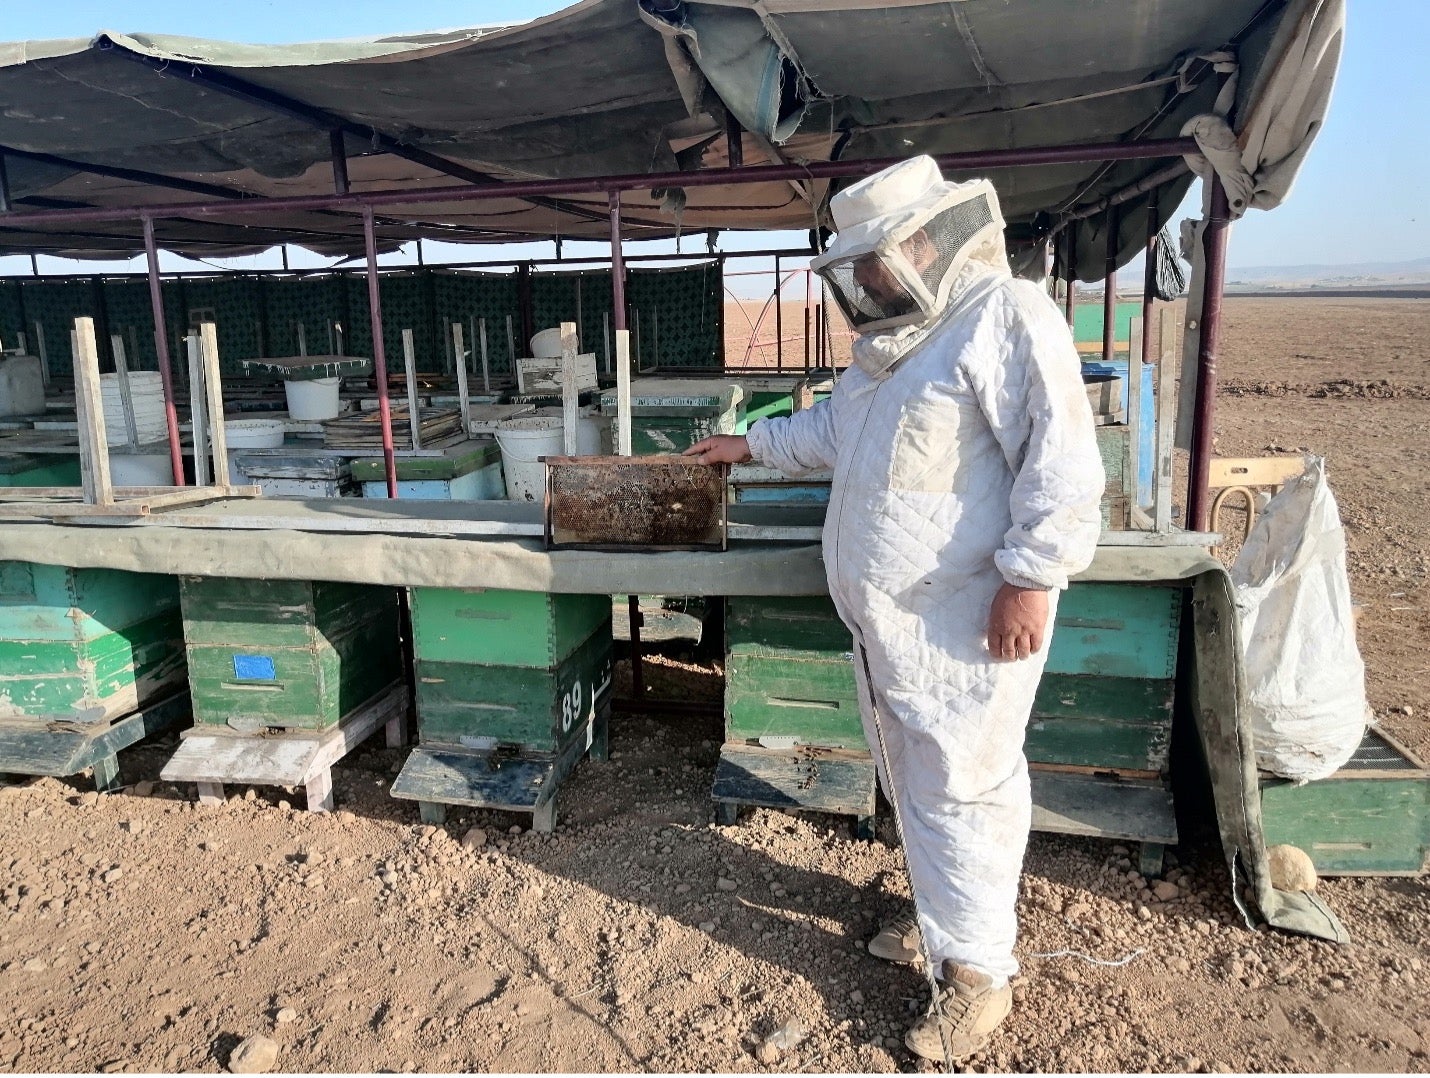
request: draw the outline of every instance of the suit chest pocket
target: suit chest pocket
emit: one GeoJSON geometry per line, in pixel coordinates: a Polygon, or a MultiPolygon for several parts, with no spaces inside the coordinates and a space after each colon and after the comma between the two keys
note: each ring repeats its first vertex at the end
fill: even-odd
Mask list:
{"type": "Polygon", "coordinates": [[[892,448],[890,485],[893,490],[935,493],[959,493],[966,487],[971,460],[969,451],[985,423],[982,413],[974,401],[957,394],[919,394],[906,402],[901,410],[892,448]]]}

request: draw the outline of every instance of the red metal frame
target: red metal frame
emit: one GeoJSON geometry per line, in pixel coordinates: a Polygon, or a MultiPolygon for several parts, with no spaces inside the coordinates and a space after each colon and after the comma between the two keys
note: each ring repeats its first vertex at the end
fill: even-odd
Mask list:
{"type": "Polygon", "coordinates": [[[1190,530],[1206,531],[1209,525],[1210,503],[1208,488],[1217,383],[1217,367],[1229,221],[1229,205],[1226,190],[1219,177],[1214,175],[1211,181],[1210,206],[1204,236],[1204,286],[1200,319],[1195,415],[1189,471],[1187,525],[1190,530]]]}

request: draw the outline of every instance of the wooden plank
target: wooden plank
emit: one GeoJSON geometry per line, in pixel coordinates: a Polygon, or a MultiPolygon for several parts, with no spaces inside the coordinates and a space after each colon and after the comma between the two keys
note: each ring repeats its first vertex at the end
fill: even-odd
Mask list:
{"type": "Polygon", "coordinates": [[[185,338],[188,368],[191,415],[191,432],[195,470],[195,484],[200,487],[209,485],[211,478],[211,463],[209,445],[209,423],[204,382],[204,370],[200,343],[197,335],[191,334],[185,338]]]}
{"type": "MultiPolygon", "coordinates": [[[[418,382],[416,370],[415,347],[412,329],[404,328],[401,332],[405,372],[405,386],[408,404],[408,415],[412,448],[421,448],[420,412],[420,403],[418,399],[418,382]]],[[[459,345],[461,328],[459,324],[453,324],[454,337],[459,345]]]]}
{"type": "Polygon", "coordinates": [[[1210,461],[1208,486],[1212,489],[1237,486],[1249,487],[1264,486],[1279,486],[1305,473],[1305,461],[1303,456],[1267,456],[1250,458],[1214,458],[1210,461]]]}
{"type": "Polygon", "coordinates": [[[631,366],[630,339],[629,329],[616,330],[615,343],[617,428],[616,433],[616,455],[632,456],[631,366]]]}
{"type": "Polygon", "coordinates": [[[766,749],[727,742],[722,748],[712,792],[713,799],[719,803],[746,804],[785,809],[802,809],[846,815],[871,816],[875,809],[876,779],[875,766],[869,753],[850,750],[806,748],[786,749],[766,749]]]}
{"type": "Polygon", "coordinates": [[[61,777],[76,774],[144,739],[174,728],[188,719],[187,694],[181,691],[151,702],[105,726],[76,726],[45,721],[0,723],[0,773],[61,777]]]}
{"type": "Polygon", "coordinates": [[[81,451],[84,502],[94,505],[112,505],[115,500],[111,478],[106,430],[98,365],[97,346],[93,318],[83,317],[74,320],[74,370],[79,443],[81,451]]]}
{"type": "Polygon", "coordinates": [[[470,437],[471,431],[471,417],[470,412],[471,404],[469,391],[467,350],[461,336],[461,324],[457,323],[454,327],[458,333],[456,355],[456,372],[459,407],[463,432],[470,437]]]}
{"type": "Polygon", "coordinates": [[[388,721],[396,710],[407,707],[406,688],[395,684],[354,711],[340,726],[322,733],[276,738],[225,735],[195,728],[186,732],[177,750],[160,774],[166,782],[235,783],[291,786],[305,785],[315,773],[330,767],[388,721]]]}
{"type": "Polygon", "coordinates": [[[1046,672],[1039,683],[1032,711],[1033,717],[1047,719],[1070,718],[1098,719],[1114,722],[1170,727],[1174,706],[1175,684],[1173,679],[1159,680],[1146,678],[1094,676],[1046,672]]]}
{"type": "Polygon", "coordinates": [[[511,811],[537,811],[553,799],[560,785],[597,740],[597,728],[605,724],[609,708],[599,710],[595,719],[584,724],[557,755],[527,754],[513,757],[503,754],[420,746],[412,751],[389,791],[393,797],[443,804],[457,804],[511,811]]]}
{"type": "Polygon", "coordinates": [[[1070,765],[1110,771],[1164,773],[1168,768],[1171,737],[1170,720],[1165,726],[1076,716],[1032,717],[1027,728],[1024,753],[1029,762],[1070,765]]]}
{"type": "Polygon", "coordinates": [[[114,360],[124,422],[126,433],[126,444],[132,448],[136,448],[138,444],[137,424],[135,419],[134,406],[122,334],[111,334],[111,347],[114,360]]]}
{"type": "Polygon", "coordinates": [[[482,317],[479,321],[479,334],[483,393],[490,393],[491,389],[490,384],[489,358],[488,349],[486,319],[482,317]]]}
{"type": "Polygon", "coordinates": [[[1143,320],[1139,317],[1132,320],[1128,358],[1128,388],[1127,425],[1129,434],[1127,463],[1128,473],[1127,487],[1132,507],[1136,510],[1141,504],[1140,463],[1141,455],[1143,378],[1142,373],[1142,348],[1143,320]]]}
{"type": "Polygon", "coordinates": [[[1032,830],[1120,840],[1176,844],[1178,835],[1170,788],[1159,782],[1143,782],[1038,770],[1030,772],[1033,803],[1032,830]]]}
{"type": "MultiPolygon", "coordinates": [[[[563,444],[565,456],[576,456],[578,449],[579,396],[577,381],[577,340],[575,323],[563,322],[560,326],[561,352],[561,391],[563,414],[563,444]]],[[[594,374],[594,359],[591,367],[594,374]]]]}
{"type": "Polygon", "coordinates": [[[1169,346],[1173,313],[1171,309],[1163,308],[1160,314],[1158,327],[1160,338],[1155,392],[1156,414],[1155,436],[1156,458],[1154,473],[1153,521],[1157,533],[1165,533],[1171,530],[1176,410],[1176,363],[1169,346]]]}
{"type": "Polygon", "coordinates": [[[214,482],[220,489],[232,486],[224,422],[225,418],[216,330],[214,322],[204,322],[200,327],[200,350],[202,359],[207,409],[210,420],[210,435],[212,447],[214,482]]]}

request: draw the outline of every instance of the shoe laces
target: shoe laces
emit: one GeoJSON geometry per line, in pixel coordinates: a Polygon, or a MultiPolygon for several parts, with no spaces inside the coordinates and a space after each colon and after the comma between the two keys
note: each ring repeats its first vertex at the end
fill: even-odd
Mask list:
{"type": "Polygon", "coordinates": [[[885,927],[885,931],[896,934],[901,937],[905,937],[917,932],[919,928],[916,915],[910,914],[897,917],[890,921],[885,927]]]}

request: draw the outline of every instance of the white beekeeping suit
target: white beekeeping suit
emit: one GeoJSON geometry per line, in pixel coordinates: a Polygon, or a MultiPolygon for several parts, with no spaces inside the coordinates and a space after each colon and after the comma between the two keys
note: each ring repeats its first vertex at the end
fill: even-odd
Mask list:
{"type": "Polygon", "coordinates": [[[839,235],[828,254],[815,262],[857,331],[855,361],[829,399],[793,416],[761,421],[748,434],[749,452],[761,463],[791,474],[833,468],[834,480],[823,538],[830,593],[855,639],[866,735],[877,745],[871,710],[877,708],[897,796],[927,954],[938,975],[948,962],[990,974],[995,987],[1015,972],[1016,898],[1032,808],[1023,737],[1048,646],[1016,662],[991,655],[987,643],[990,605],[1003,582],[1050,591],[1049,632],[1057,592],[1094,556],[1105,480],[1077,355],[1066,324],[1046,293],[1009,273],[995,193],[987,182],[948,184],[927,157],[912,159],[851,187],[831,201],[839,235]]]}

